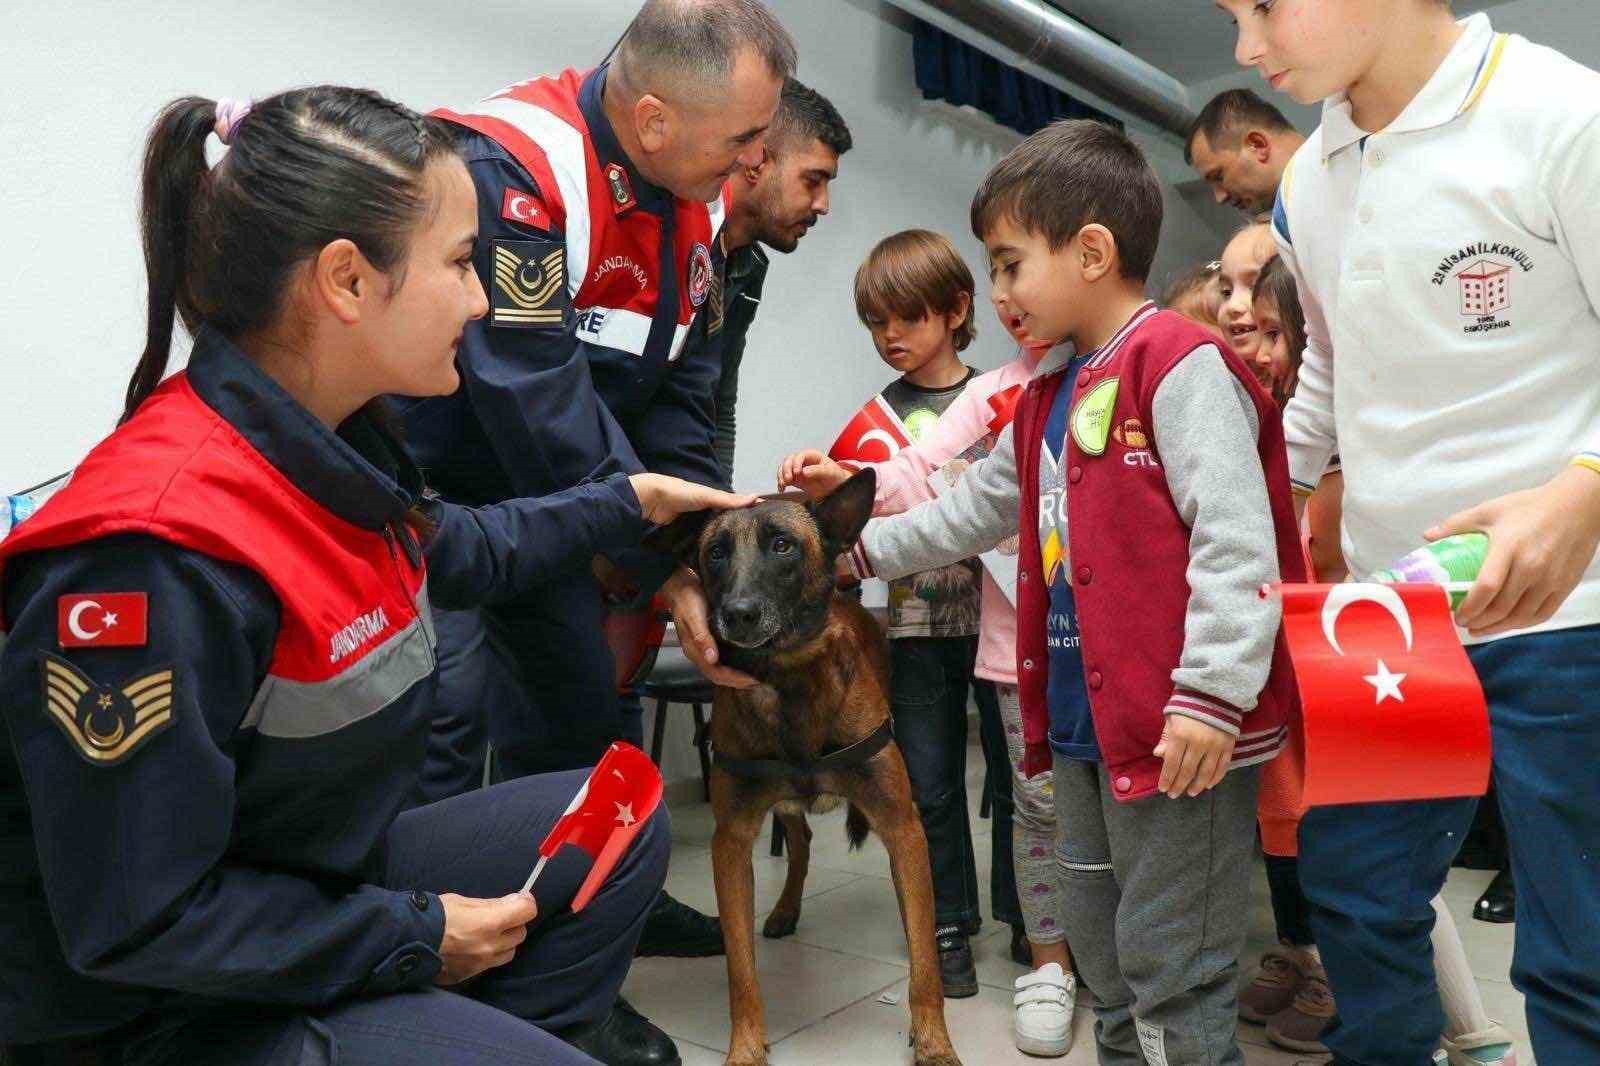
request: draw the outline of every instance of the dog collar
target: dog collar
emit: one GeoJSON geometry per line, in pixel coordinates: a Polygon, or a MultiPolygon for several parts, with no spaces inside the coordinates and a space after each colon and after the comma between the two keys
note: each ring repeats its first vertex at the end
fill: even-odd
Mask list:
{"type": "Polygon", "coordinates": [[[791,778],[806,778],[826,772],[848,769],[861,766],[893,741],[892,719],[886,718],[882,724],[864,738],[845,747],[823,755],[811,763],[796,763],[775,759],[743,759],[727,756],[720,752],[714,752],[714,764],[735,777],[762,779],[791,778]]]}

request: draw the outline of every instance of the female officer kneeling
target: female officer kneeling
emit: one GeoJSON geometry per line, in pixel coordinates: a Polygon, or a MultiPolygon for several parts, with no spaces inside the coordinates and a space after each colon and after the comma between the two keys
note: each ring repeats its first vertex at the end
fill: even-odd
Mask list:
{"type": "Polygon", "coordinates": [[[0,709],[11,739],[0,750],[0,1033],[18,1062],[243,1063],[591,1063],[677,1062],[670,1040],[636,1016],[611,1012],[646,914],[664,879],[669,838],[663,809],[582,915],[565,909],[585,870],[557,858],[532,897],[515,894],[542,838],[583,782],[583,772],[524,779],[398,816],[422,765],[435,677],[430,603],[461,608],[520,593],[687,510],[751,502],[658,475],[613,476],[553,495],[470,510],[432,500],[376,407],[382,395],[444,395],[459,386],[452,356],[465,324],[487,308],[471,259],[478,211],[472,183],[444,127],[368,91],[323,86],[280,94],[246,109],[190,97],[168,106],[151,132],[143,174],[144,244],[149,280],[148,340],[120,427],[89,454],[67,487],[0,546],[0,709]],[[196,339],[188,369],[162,384],[176,311],[196,339]],[[204,145],[213,128],[232,149],[209,169],[204,145]]]}

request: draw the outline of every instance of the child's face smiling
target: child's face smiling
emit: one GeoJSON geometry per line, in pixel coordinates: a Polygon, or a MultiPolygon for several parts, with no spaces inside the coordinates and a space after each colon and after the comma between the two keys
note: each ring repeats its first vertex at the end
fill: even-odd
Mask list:
{"type": "Polygon", "coordinates": [[[1229,242],[1221,258],[1220,289],[1223,301],[1219,318],[1224,335],[1235,352],[1249,364],[1253,359],[1259,335],[1253,314],[1252,289],[1261,269],[1277,252],[1268,226],[1254,225],[1242,231],[1229,242]]]}

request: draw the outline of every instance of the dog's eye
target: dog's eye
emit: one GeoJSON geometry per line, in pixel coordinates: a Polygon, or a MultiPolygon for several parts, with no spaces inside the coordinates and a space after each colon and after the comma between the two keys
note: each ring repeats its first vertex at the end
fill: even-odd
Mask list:
{"type": "Polygon", "coordinates": [[[710,546],[706,553],[708,560],[715,561],[721,561],[726,557],[727,553],[726,548],[721,544],[715,544],[710,546]]]}
{"type": "Polygon", "coordinates": [[[771,543],[771,549],[774,553],[781,554],[787,554],[793,549],[793,542],[784,536],[779,535],[774,537],[771,543]]]}

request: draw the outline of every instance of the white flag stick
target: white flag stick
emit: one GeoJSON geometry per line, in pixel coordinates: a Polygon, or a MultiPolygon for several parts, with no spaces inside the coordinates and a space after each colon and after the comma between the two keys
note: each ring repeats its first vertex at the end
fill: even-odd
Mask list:
{"type": "Polygon", "coordinates": [[[529,892],[547,864],[547,858],[541,855],[536,865],[522,887],[521,892],[525,894],[529,892]]]}
{"type": "MultiPolygon", "coordinates": [[[[1428,583],[1440,588],[1448,594],[1463,593],[1469,592],[1473,587],[1473,582],[1449,582],[1445,583],[1428,583]]],[[[1285,582],[1273,582],[1262,586],[1259,595],[1263,599],[1273,595],[1281,595],[1285,582]]],[[[1387,584],[1387,582],[1375,582],[1387,584]]]]}

